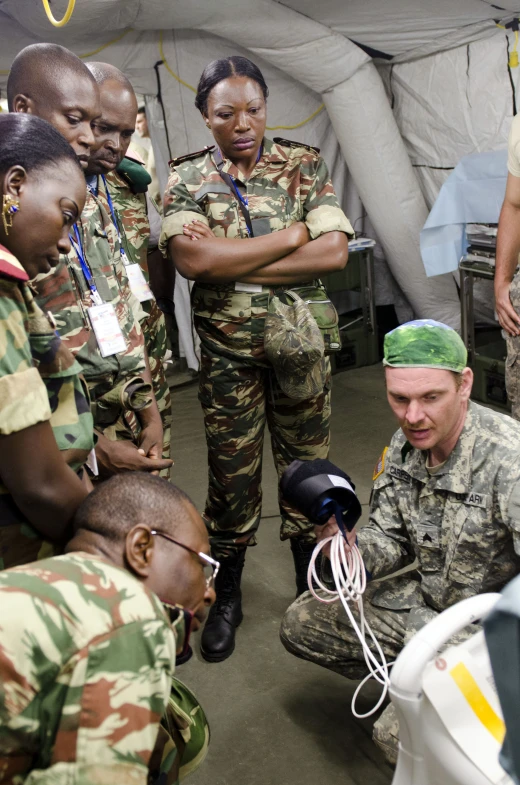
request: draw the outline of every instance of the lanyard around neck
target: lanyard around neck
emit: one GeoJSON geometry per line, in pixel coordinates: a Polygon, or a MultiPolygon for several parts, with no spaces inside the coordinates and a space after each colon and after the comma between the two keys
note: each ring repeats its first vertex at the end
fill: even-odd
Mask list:
{"type": "Polygon", "coordinates": [[[75,223],[73,227],[74,228],[75,238],[69,233],[69,238],[79,260],[81,268],[87,284],[91,292],[93,302],[97,305],[99,305],[103,303],[98,291],[84,252],[83,244],[77,223],[75,223]]]}

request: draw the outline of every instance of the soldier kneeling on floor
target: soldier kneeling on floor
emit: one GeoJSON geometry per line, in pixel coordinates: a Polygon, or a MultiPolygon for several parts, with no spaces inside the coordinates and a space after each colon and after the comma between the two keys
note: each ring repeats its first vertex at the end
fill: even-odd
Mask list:
{"type": "Polygon", "coordinates": [[[74,520],[74,534],[63,555],[3,571],[0,576],[0,782],[46,782],[131,783],[141,785],[174,785],[204,759],[210,733],[204,713],[190,690],[173,676],[176,660],[187,653],[190,629],[199,627],[214,600],[213,577],[219,566],[209,555],[209,542],[204,523],[187,496],[168,481],[141,472],[118,475],[98,486],[79,507],[74,520]]]}
{"type": "MultiPolygon", "coordinates": [[[[520,425],[511,418],[469,401],[474,374],[466,365],[468,354],[457,332],[438,322],[420,319],[400,326],[385,337],[384,360],[388,401],[401,426],[375,466],[368,524],[358,531],[358,544],[369,578],[379,579],[417,562],[415,570],[387,580],[369,583],[364,599],[365,616],[389,661],[394,661],[409,639],[436,615],[457,602],[479,593],[500,591],[520,570],[520,425]]],[[[307,592],[291,605],[282,621],[281,638],[287,651],[353,679],[363,678],[367,672],[361,645],[340,603],[325,606],[307,592]]],[[[374,725],[374,739],[391,763],[396,763],[398,744],[398,723],[391,704],[374,725]]],[[[318,538],[330,536],[338,529],[332,522],[316,529],[318,538]]]]}

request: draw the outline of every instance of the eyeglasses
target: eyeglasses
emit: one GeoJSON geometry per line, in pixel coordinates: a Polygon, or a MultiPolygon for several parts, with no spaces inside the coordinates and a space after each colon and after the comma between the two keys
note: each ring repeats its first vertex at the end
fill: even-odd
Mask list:
{"type": "Polygon", "coordinates": [[[220,568],[220,563],[209,556],[201,552],[198,552],[186,545],[176,540],[165,533],[157,530],[152,530],[150,534],[161,537],[167,540],[189,552],[197,556],[201,560],[204,572],[206,583],[206,587],[209,589],[214,584],[220,568]]]}

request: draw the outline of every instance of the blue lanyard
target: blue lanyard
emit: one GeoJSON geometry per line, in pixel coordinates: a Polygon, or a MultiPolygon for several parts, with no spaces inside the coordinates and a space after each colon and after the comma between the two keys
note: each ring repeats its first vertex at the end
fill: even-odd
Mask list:
{"type": "Polygon", "coordinates": [[[74,225],[74,230],[76,237],[76,242],[70,233],[69,238],[79,259],[81,268],[92,295],[93,302],[97,305],[102,304],[102,300],[99,294],[93,277],[90,269],[87,263],[80,234],[76,222],[74,225]]]}
{"type": "MultiPolygon", "coordinates": [[[[248,209],[248,198],[243,196],[240,192],[236,184],[236,179],[233,175],[229,175],[235,192],[236,196],[243,205],[248,209]]],[[[256,165],[260,159],[263,151],[263,145],[261,145],[259,149],[257,158],[255,164],[256,165]]]]}
{"type": "Polygon", "coordinates": [[[120,252],[123,262],[127,256],[123,247],[122,241],[116,214],[106,181],[105,175],[101,175],[105,187],[105,191],[109,207],[112,217],[113,223],[116,229],[120,245],[120,252]]]}
{"type": "Polygon", "coordinates": [[[106,181],[105,175],[102,175],[102,179],[105,187],[105,191],[109,207],[112,217],[119,239],[120,239],[120,235],[119,228],[115,211],[106,181]]]}

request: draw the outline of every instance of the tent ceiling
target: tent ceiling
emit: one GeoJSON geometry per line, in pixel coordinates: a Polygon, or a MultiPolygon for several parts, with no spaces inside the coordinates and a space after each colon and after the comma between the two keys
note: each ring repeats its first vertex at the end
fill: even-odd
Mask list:
{"type": "MultiPolygon", "coordinates": [[[[475,30],[493,31],[495,19],[507,19],[516,13],[520,15],[520,0],[449,0],[333,0],[272,0],[273,4],[285,7],[363,45],[387,54],[401,58],[411,52],[419,54],[424,47],[424,53],[444,47],[441,42],[453,40],[460,44],[475,39],[475,30]],[[431,47],[437,41],[440,45],[431,47]]],[[[45,16],[41,0],[0,0],[0,12],[19,23],[21,29],[41,39],[52,40],[72,46],[101,39],[106,35],[131,27],[144,30],[186,27],[183,3],[178,0],[78,0],[72,20],[64,30],[56,30],[51,27],[45,16]]],[[[197,6],[195,29],[215,28],[215,18],[220,18],[225,28],[227,0],[220,0],[217,4],[208,0],[204,3],[194,2],[191,7],[197,6]]],[[[58,17],[66,10],[67,0],[52,0],[53,13],[58,17]]],[[[221,36],[226,37],[224,28],[221,36]]]]}
{"type": "Polygon", "coordinates": [[[515,12],[520,12],[520,2],[516,0],[500,0],[495,4],[486,0],[402,0],[350,0],[322,0],[318,3],[313,0],[276,0],[366,46],[391,55],[399,55],[419,48],[470,26],[506,17],[515,12]]]}

